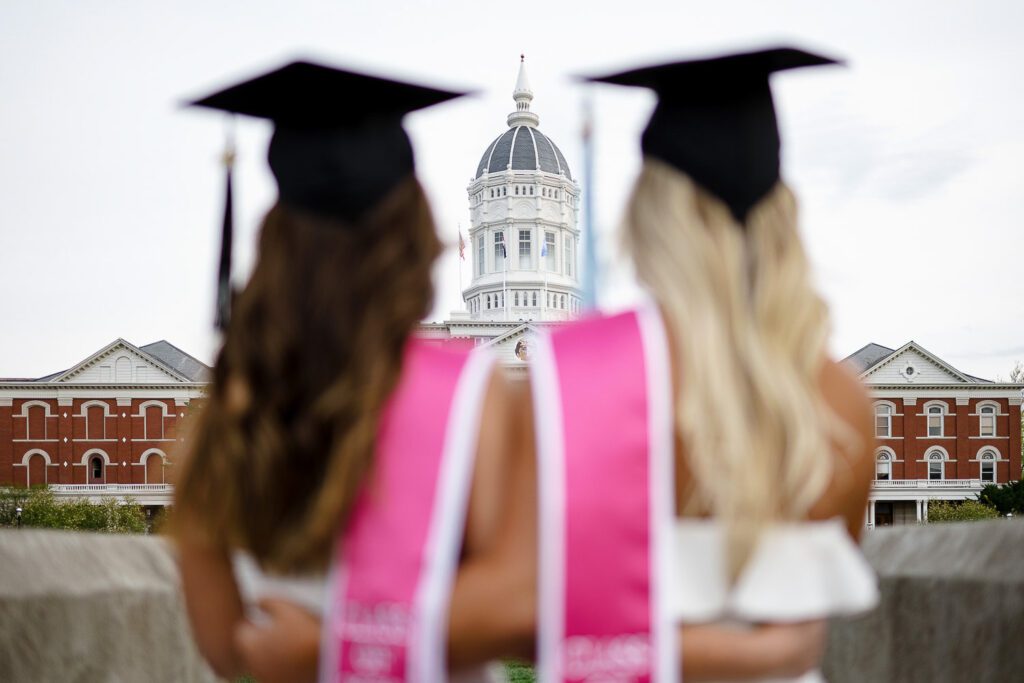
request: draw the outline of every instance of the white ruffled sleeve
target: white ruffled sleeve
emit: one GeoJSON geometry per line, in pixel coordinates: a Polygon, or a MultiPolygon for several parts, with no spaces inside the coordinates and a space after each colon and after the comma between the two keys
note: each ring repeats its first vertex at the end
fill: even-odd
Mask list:
{"type": "Polygon", "coordinates": [[[766,531],[736,583],[730,586],[726,580],[723,529],[719,524],[705,520],[677,520],[674,558],[676,564],[672,600],[673,612],[681,622],[715,621],[725,619],[747,622],[770,621],[796,621],[859,613],[873,608],[878,602],[877,582],[873,571],[839,519],[826,521],[775,525],[766,531]]]}

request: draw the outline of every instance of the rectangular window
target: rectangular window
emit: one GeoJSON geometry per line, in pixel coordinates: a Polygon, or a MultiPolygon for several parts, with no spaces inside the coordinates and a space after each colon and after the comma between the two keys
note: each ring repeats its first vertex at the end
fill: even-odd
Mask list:
{"type": "Polygon", "coordinates": [[[533,268],[532,261],[532,253],[531,230],[518,230],[519,248],[519,268],[522,270],[528,270],[533,268]]]}
{"type": "Polygon", "coordinates": [[[876,480],[889,480],[891,471],[891,463],[885,461],[885,462],[876,462],[876,480]]]}
{"type": "Polygon", "coordinates": [[[981,482],[995,483],[995,470],[994,463],[990,461],[981,463],[981,482]]]}
{"type": "Polygon", "coordinates": [[[494,257],[495,271],[500,272],[506,269],[505,259],[506,259],[504,232],[496,232],[494,235],[494,257]]]}
{"type": "Polygon", "coordinates": [[[479,236],[477,239],[477,275],[483,275],[485,272],[485,240],[484,236],[479,236]]]}
{"type": "Polygon", "coordinates": [[[942,412],[930,410],[928,416],[928,436],[933,437],[941,437],[943,434],[943,417],[941,413],[942,412]]]}
{"type": "Polygon", "coordinates": [[[891,416],[889,407],[884,405],[876,407],[876,423],[875,427],[876,437],[891,437],[891,416]]]}
{"type": "Polygon", "coordinates": [[[982,413],[980,417],[980,436],[995,436],[995,418],[994,414],[988,413],[982,413]]]}
{"type": "Polygon", "coordinates": [[[545,243],[544,247],[545,251],[544,255],[545,263],[545,269],[550,272],[555,272],[557,265],[555,254],[555,234],[552,232],[545,232],[545,243]]]}
{"type": "Polygon", "coordinates": [[[933,461],[929,463],[929,474],[928,478],[931,480],[943,480],[943,461],[933,461]]]}
{"type": "Polygon", "coordinates": [[[564,242],[564,271],[566,276],[574,277],[574,265],[573,242],[573,238],[570,236],[566,236],[564,242]]]}

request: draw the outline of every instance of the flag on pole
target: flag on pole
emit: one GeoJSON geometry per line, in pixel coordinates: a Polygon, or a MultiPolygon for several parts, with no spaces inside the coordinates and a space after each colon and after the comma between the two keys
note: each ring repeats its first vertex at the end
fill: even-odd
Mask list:
{"type": "Polygon", "coordinates": [[[460,260],[465,260],[465,242],[460,229],[459,232],[459,241],[458,245],[459,255],[460,260]]]}

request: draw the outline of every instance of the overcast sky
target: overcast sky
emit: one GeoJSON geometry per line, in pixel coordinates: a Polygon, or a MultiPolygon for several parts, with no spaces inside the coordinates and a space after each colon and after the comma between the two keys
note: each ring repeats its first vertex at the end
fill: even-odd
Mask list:
{"type": "MultiPolygon", "coordinates": [[[[504,129],[521,52],[525,53],[542,129],[558,143],[577,177],[581,171],[580,135],[582,102],[593,96],[596,113],[595,213],[602,264],[600,300],[611,307],[627,301],[633,290],[617,246],[617,227],[626,196],[639,166],[638,135],[654,102],[646,92],[577,85],[570,76],[726,50],[787,42],[846,58],[850,66],[781,74],[773,82],[783,136],[783,173],[802,201],[802,225],[820,286],[833,308],[833,351],[841,357],[872,341],[895,347],[913,339],[964,371],[993,379],[1024,358],[1024,305],[1021,294],[1024,110],[1024,4],[1012,0],[859,2],[781,1],[482,2],[475,1],[287,2],[180,0],[164,3],[28,0],[0,5],[0,376],[38,376],[65,368],[120,336],[138,345],[164,338],[208,362],[218,343],[211,326],[223,180],[218,162],[225,123],[214,113],[179,108],[179,102],[300,56],[448,86],[479,89],[480,95],[412,115],[406,120],[443,239],[453,246],[438,265],[436,320],[460,305],[456,235],[468,227],[467,184],[487,144],[504,129]]],[[[242,283],[250,270],[258,221],[275,197],[264,159],[269,127],[247,120],[240,123],[236,203],[236,279],[242,283]]]]}

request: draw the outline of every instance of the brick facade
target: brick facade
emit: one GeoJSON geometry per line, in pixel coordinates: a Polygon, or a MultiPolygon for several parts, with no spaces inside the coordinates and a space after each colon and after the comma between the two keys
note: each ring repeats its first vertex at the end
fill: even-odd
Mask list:
{"type": "Polygon", "coordinates": [[[106,494],[142,496],[163,490],[160,499],[150,497],[153,504],[166,504],[171,498],[167,483],[180,437],[180,427],[189,410],[202,400],[209,368],[165,341],[138,348],[119,339],[67,371],[38,379],[0,380],[0,486],[24,487],[47,484],[64,495],[80,494],[82,485],[99,485],[106,494]]]}
{"type": "Polygon", "coordinates": [[[1022,479],[1021,435],[1022,384],[993,382],[962,373],[912,341],[897,350],[870,343],[845,361],[857,370],[874,397],[876,428],[876,480],[872,487],[867,515],[868,525],[886,525],[926,520],[929,500],[973,500],[984,485],[1022,479]]]}

